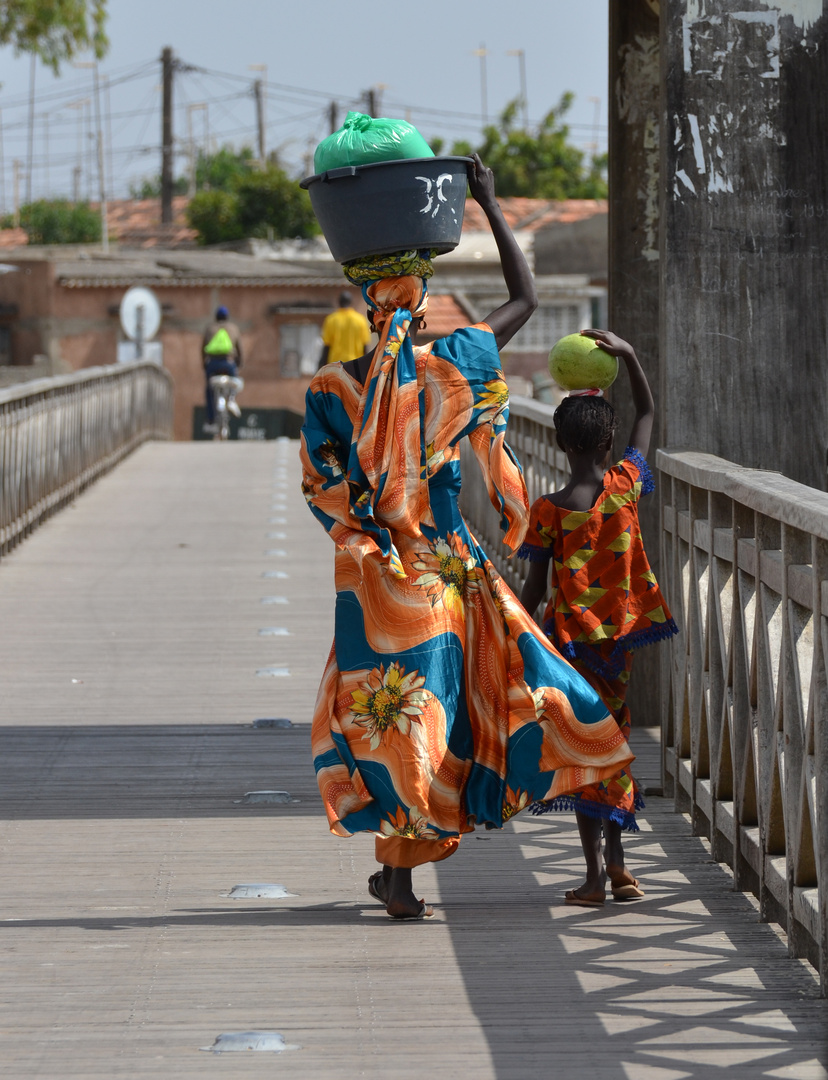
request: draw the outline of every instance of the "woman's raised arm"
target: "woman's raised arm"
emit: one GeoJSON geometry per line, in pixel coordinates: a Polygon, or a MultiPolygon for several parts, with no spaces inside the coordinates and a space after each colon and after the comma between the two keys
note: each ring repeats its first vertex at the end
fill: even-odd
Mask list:
{"type": "Polygon", "coordinates": [[[498,248],[504,278],[509,294],[509,299],[484,319],[495,335],[497,348],[502,349],[514,335],[528,320],[536,308],[538,302],[533,277],[524,255],[504,218],[495,196],[494,176],[491,169],[485,166],[478,154],[473,154],[473,163],[468,169],[470,193],[480,205],[488,220],[498,248]]]}

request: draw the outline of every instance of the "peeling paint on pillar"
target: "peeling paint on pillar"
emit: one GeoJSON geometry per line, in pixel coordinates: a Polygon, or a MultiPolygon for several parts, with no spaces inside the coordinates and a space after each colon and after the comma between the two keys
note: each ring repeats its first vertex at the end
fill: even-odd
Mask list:
{"type": "Polygon", "coordinates": [[[665,184],[662,212],[661,341],[664,393],[662,445],[706,450],[747,466],[778,470],[801,482],[824,489],[828,446],[828,318],[824,302],[828,253],[828,147],[824,134],[828,117],[828,20],[821,0],[778,0],[759,12],[743,0],[689,0],[664,8],[661,46],[667,128],[662,160],[665,184]]]}

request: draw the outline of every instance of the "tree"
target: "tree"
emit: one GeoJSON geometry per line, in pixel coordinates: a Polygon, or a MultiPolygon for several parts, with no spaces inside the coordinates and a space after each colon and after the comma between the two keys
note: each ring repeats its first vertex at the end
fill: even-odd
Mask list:
{"type": "Polygon", "coordinates": [[[241,170],[227,181],[228,187],[223,190],[203,190],[196,193],[187,207],[187,222],[199,233],[199,243],[209,244],[251,237],[263,238],[271,234],[277,238],[313,236],[319,231],[307,193],[279,167],[273,163],[261,171],[253,169],[252,158],[249,171],[241,170]]]}
{"type": "Polygon", "coordinates": [[[109,43],[105,33],[108,0],[0,0],[0,46],[11,44],[17,53],[33,53],[57,73],[63,61],[71,60],[78,53],[91,49],[99,59],[105,54],[109,43]]]}
{"type": "Polygon", "coordinates": [[[240,239],[244,237],[238,217],[238,198],[235,193],[219,190],[198,192],[189,203],[186,213],[189,225],[196,230],[201,244],[212,244],[240,239]]]}
{"type": "MultiPolygon", "coordinates": [[[[199,152],[196,164],[195,178],[196,190],[232,190],[237,182],[254,171],[256,162],[252,148],[246,145],[236,152],[231,146],[225,145],[213,154],[206,154],[199,152]]],[[[273,159],[272,164],[279,164],[273,159]]]]}
{"type": "MultiPolygon", "coordinates": [[[[237,151],[226,144],[213,154],[206,154],[200,150],[196,159],[195,172],[195,192],[210,190],[231,191],[242,177],[252,173],[256,167],[256,161],[252,148],[246,146],[237,151]]],[[[159,173],[150,178],[144,178],[141,183],[130,187],[130,194],[133,199],[159,198],[161,193],[161,178],[159,173]]],[[[191,188],[188,177],[182,175],[174,180],[174,194],[179,195],[187,194],[191,188]]],[[[271,155],[271,164],[278,165],[276,157],[271,155]]]]}
{"type": "MultiPolygon", "coordinates": [[[[98,242],[101,237],[101,216],[84,203],[72,203],[66,200],[39,200],[20,207],[20,225],[26,231],[30,244],[69,244],[98,242]]],[[[10,229],[13,225],[13,217],[9,215],[0,221],[0,227],[10,229]]]]}
{"type": "MultiPolygon", "coordinates": [[[[535,132],[515,126],[520,104],[519,99],[508,103],[500,117],[499,124],[485,127],[483,142],[476,149],[484,163],[494,171],[499,195],[557,199],[580,198],[607,198],[607,186],[605,178],[607,156],[593,157],[589,165],[585,164],[585,154],[569,143],[569,128],[561,122],[575,97],[566,92],[555,107],[549,111],[535,132]]],[[[465,156],[474,152],[469,142],[454,142],[451,153],[465,156]]],[[[436,139],[431,148],[438,154],[442,148],[442,142],[436,139]]]]}
{"type": "Polygon", "coordinates": [[[297,237],[306,238],[318,233],[319,229],[307,193],[279,167],[271,165],[262,171],[252,173],[240,179],[235,187],[239,203],[239,220],[246,236],[265,237],[272,231],[275,236],[288,238],[297,237]]]}

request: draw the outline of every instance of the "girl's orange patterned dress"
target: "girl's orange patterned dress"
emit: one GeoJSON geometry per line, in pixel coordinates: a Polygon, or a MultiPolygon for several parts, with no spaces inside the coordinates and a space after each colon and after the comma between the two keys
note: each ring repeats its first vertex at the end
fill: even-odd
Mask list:
{"type": "MultiPolygon", "coordinates": [[[[625,701],[634,649],[675,635],[677,628],[664,601],[644,551],[637,510],[639,497],[655,487],[647,461],[633,448],[626,449],[624,459],[605,473],[603,490],[590,511],[573,511],[557,506],[544,495],[532,505],[529,529],[519,555],[534,561],[549,562],[551,595],[544,614],[543,628],[553,642],[598,692],[627,740],[630,732],[630,713],[625,701]]],[[[635,811],[643,806],[631,773],[626,767],[610,777],[574,793],[534,805],[533,813],[573,809],[591,816],[607,818],[636,831],[635,811]]]]}

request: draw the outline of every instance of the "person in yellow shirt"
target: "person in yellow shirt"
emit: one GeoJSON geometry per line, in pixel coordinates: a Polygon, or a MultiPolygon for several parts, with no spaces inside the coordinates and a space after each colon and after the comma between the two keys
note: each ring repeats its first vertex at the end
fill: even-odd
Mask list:
{"type": "Polygon", "coordinates": [[[357,359],[366,352],[371,338],[371,331],[367,318],[353,309],[351,293],[341,292],[338,310],[325,317],[322,328],[323,347],[319,364],[320,369],[328,364],[357,359]]]}

